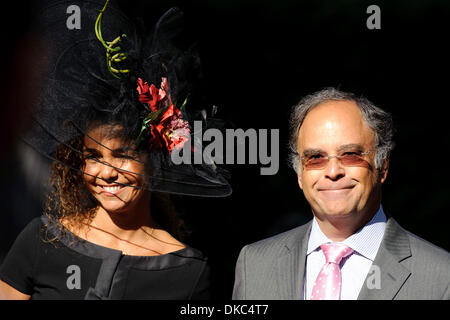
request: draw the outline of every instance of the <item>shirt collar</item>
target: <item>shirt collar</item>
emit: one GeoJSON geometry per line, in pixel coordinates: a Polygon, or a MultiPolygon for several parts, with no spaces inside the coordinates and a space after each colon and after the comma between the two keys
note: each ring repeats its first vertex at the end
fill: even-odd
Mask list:
{"type": "MultiPolygon", "coordinates": [[[[380,207],[371,220],[364,226],[345,240],[340,242],[348,246],[361,255],[373,261],[380,245],[383,237],[386,224],[386,217],[381,204],[380,207]]],[[[307,255],[316,250],[323,244],[329,242],[334,242],[327,238],[321,230],[315,218],[314,217],[312,224],[310,236],[308,242],[307,255]]]]}

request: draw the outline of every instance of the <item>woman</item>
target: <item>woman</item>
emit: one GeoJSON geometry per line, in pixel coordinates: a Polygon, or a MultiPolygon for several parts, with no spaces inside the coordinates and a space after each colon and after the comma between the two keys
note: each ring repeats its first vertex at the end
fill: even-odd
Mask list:
{"type": "MultiPolygon", "coordinates": [[[[149,62],[148,51],[137,47],[138,41],[129,40],[129,50],[121,55],[113,46],[125,38],[121,36],[110,42],[103,41],[102,30],[98,29],[106,4],[96,19],[96,35],[107,52],[107,66],[99,69],[95,51],[86,56],[86,44],[98,51],[91,41],[77,41],[77,46],[70,46],[70,50],[62,50],[47,88],[31,134],[26,141],[49,158],[53,159],[51,181],[52,190],[48,197],[45,215],[32,221],[20,234],[0,268],[0,299],[203,299],[209,297],[209,270],[206,258],[198,251],[177,240],[182,226],[168,198],[167,193],[210,196],[227,196],[231,189],[215,167],[170,164],[170,153],[182,147],[189,138],[190,127],[183,112],[175,106],[174,97],[182,98],[181,82],[173,77],[171,60],[163,59],[165,51],[161,49],[161,30],[168,20],[172,25],[179,11],[171,9],[160,19],[151,42],[153,52],[158,43],[157,54],[153,53],[149,62]],[[139,75],[162,79],[159,88],[142,80],[139,75]],[[117,65],[126,58],[131,60],[127,66],[117,65]],[[106,76],[108,72],[116,78],[111,80],[106,76]]],[[[98,8],[86,6],[84,17],[98,13],[98,8]]],[[[111,11],[112,16],[119,20],[118,11],[111,11]]],[[[179,54],[176,59],[178,68],[181,60],[179,54]]]]}

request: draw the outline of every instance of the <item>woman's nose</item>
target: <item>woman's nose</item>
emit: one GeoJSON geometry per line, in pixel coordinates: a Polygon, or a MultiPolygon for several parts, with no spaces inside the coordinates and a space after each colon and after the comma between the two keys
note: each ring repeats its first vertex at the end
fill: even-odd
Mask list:
{"type": "Polygon", "coordinates": [[[99,174],[99,177],[107,181],[115,181],[118,177],[118,173],[119,175],[117,168],[116,169],[113,165],[106,163],[103,164],[99,174]]]}

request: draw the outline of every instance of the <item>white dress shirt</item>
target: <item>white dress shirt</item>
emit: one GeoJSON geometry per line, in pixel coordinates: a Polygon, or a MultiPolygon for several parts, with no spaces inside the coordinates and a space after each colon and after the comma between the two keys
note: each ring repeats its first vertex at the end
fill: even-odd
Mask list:
{"type": "MultiPolygon", "coordinates": [[[[340,264],[342,277],[341,292],[341,300],[356,300],[374,260],[383,237],[386,224],[386,218],[381,205],[380,208],[371,220],[362,228],[348,238],[341,242],[354,250],[354,253],[347,257],[342,259],[340,264]]],[[[304,280],[304,299],[310,299],[314,283],[322,267],[325,263],[325,257],[320,247],[323,243],[333,242],[324,235],[314,217],[308,243],[304,280]]]]}

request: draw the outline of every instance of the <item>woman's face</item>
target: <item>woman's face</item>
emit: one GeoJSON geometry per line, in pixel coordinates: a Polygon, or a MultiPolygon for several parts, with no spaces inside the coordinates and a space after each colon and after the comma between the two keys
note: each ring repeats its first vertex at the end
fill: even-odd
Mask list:
{"type": "Polygon", "coordinates": [[[133,144],[126,144],[121,138],[110,138],[106,134],[111,128],[120,129],[120,127],[100,126],[89,131],[84,138],[84,142],[83,153],[85,157],[84,178],[85,183],[88,189],[94,197],[98,200],[99,206],[109,213],[119,213],[134,210],[149,199],[144,196],[150,192],[135,187],[144,186],[144,182],[145,166],[143,157],[139,157],[135,149],[133,144]],[[126,186],[120,184],[132,185],[126,186]]]}

